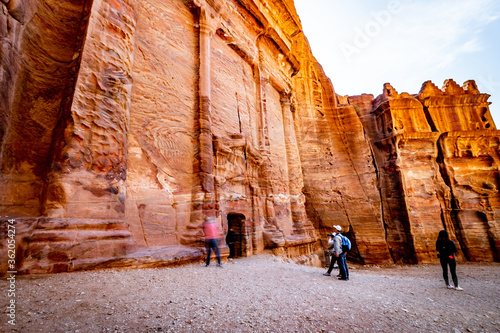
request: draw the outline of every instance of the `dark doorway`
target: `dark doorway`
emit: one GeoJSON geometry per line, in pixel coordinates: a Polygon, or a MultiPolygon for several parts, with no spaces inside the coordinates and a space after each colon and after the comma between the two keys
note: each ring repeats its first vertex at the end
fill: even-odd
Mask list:
{"type": "Polygon", "coordinates": [[[231,213],[227,215],[228,227],[228,232],[226,236],[226,243],[230,250],[229,258],[241,257],[246,252],[245,249],[245,216],[242,214],[231,213]]]}

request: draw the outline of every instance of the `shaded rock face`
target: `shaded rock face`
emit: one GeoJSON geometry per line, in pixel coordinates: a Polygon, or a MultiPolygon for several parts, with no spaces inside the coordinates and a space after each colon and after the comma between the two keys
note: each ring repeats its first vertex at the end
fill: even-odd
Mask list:
{"type": "Polygon", "coordinates": [[[69,108],[74,91],[74,85],[77,77],[80,53],[85,35],[87,17],[90,11],[90,1],[75,1],[71,2],[49,1],[45,2],[31,0],[2,2],[1,25],[1,39],[2,55],[0,59],[1,80],[0,133],[2,139],[1,180],[1,201],[5,213],[14,216],[35,216],[43,213],[43,202],[46,196],[45,190],[51,171],[51,164],[54,159],[56,138],[61,137],[66,115],[64,110],[69,108]]]}
{"type": "MultiPolygon", "coordinates": [[[[313,254],[319,254],[333,225],[339,223],[353,242],[352,258],[365,263],[415,262],[435,261],[434,240],[443,227],[451,231],[468,260],[498,260],[497,191],[497,157],[498,141],[485,94],[480,94],[472,80],[461,87],[449,80],[441,90],[428,81],[418,95],[399,94],[388,85],[381,96],[362,95],[340,99],[311,52],[292,1],[185,1],[90,0],[72,1],[2,1],[0,16],[0,142],[0,214],[17,220],[18,268],[25,272],[53,272],[92,267],[111,267],[115,258],[122,265],[155,261],[138,257],[149,252],[165,262],[191,261],[204,254],[196,249],[203,245],[202,223],[205,217],[215,218],[225,236],[230,226],[236,233],[238,256],[249,256],[268,248],[303,262],[313,262],[313,254]],[[161,258],[161,253],[171,253],[175,258],[161,258]]],[[[221,239],[222,254],[229,252],[221,239]]]]}

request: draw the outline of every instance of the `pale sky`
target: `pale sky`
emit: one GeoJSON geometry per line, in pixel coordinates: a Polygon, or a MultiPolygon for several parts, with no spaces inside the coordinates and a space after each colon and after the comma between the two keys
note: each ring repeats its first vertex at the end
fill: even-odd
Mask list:
{"type": "Polygon", "coordinates": [[[354,0],[350,1],[330,0],[295,0],[295,5],[303,26],[303,30],[311,45],[313,54],[323,67],[327,76],[331,79],[337,93],[341,95],[357,95],[365,92],[376,96],[380,94],[384,83],[389,82],[399,92],[418,93],[423,83],[428,79],[441,88],[445,79],[453,79],[460,85],[470,79],[475,80],[481,93],[490,94],[490,109],[496,125],[500,128],[500,0],[354,0]]]}

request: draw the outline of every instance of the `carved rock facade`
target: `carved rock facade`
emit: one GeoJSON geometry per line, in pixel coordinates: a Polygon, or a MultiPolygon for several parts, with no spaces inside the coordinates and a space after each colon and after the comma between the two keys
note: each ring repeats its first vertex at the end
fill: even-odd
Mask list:
{"type": "MultiPolygon", "coordinates": [[[[66,271],[113,266],[147,267],[196,261],[203,257],[202,220],[214,216],[225,234],[230,226],[237,232],[236,256],[249,256],[268,248],[301,262],[315,264],[333,224],[340,224],[355,244],[351,256],[365,263],[418,262],[436,261],[433,245],[438,231],[445,227],[452,231],[469,260],[498,260],[498,225],[495,218],[498,205],[497,132],[488,110],[487,94],[480,94],[471,80],[462,88],[450,80],[442,90],[427,82],[417,96],[398,94],[388,85],[376,100],[370,95],[340,98],[312,54],[291,0],[264,1],[180,0],[167,1],[133,0],[31,0],[27,1],[3,0],[0,15],[0,142],[0,214],[16,221],[17,269],[25,273],[66,271]]],[[[7,255],[7,223],[1,223],[3,254],[7,255]]],[[[222,253],[227,256],[229,250],[221,240],[222,253]]]]}
{"type": "Polygon", "coordinates": [[[438,88],[430,81],[425,82],[417,95],[399,93],[389,84],[384,85],[383,93],[375,99],[370,95],[348,97],[348,103],[356,105],[372,145],[379,179],[388,243],[395,261],[426,263],[435,261],[435,237],[440,229],[446,229],[468,261],[499,261],[500,234],[498,216],[500,207],[498,203],[498,145],[500,134],[496,129],[488,108],[488,95],[479,92],[474,81],[466,81],[462,88],[452,80],[446,80],[442,88],[438,88]]]}

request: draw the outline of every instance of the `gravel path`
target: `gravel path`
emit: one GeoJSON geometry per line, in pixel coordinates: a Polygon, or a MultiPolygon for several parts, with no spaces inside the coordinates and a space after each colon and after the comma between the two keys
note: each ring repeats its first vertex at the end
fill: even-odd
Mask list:
{"type": "MultiPolygon", "coordinates": [[[[223,268],[196,264],[173,268],[126,270],[108,270],[32,276],[16,276],[16,326],[8,325],[7,310],[0,321],[1,332],[252,332],[500,332],[500,263],[458,265],[458,276],[464,291],[447,290],[442,280],[440,267],[436,265],[404,266],[385,268],[350,265],[351,281],[339,281],[333,276],[323,276],[325,269],[298,265],[268,253],[224,263],[223,268]]],[[[8,304],[7,292],[2,292],[0,302],[4,310],[8,304]]],[[[0,285],[3,291],[8,289],[7,281],[3,278],[0,285]]]]}

